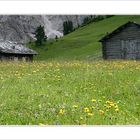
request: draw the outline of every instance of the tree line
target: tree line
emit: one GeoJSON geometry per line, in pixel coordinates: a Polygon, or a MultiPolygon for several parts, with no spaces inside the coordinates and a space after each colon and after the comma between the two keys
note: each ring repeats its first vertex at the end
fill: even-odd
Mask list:
{"type": "MultiPolygon", "coordinates": [[[[45,33],[44,26],[41,26],[41,25],[37,27],[35,31],[35,35],[36,41],[35,42],[36,46],[40,46],[44,43],[47,42],[48,37],[45,35],[45,33]]],[[[71,21],[64,21],[63,24],[63,34],[66,35],[72,32],[73,32],[74,28],[73,27],[73,22],[71,21]]],[[[56,34],[55,39],[57,41],[58,41],[58,37],[56,34]]]]}
{"type": "MultiPolygon", "coordinates": [[[[35,42],[37,46],[40,46],[47,41],[48,38],[45,34],[44,26],[41,26],[41,25],[37,27],[35,32],[35,36],[36,40],[35,42]]],[[[97,22],[106,18],[109,18],[115,15],[106,15],[108,16],[104,15],[96,16],[91,15],[86,17],[85,17],[82,24],[80,26],[79,24],[77,28],[84,26],[93,22],[97,22]]],[[[66,35],[74,31],[75,29],[73,25],[73,22],[69,20],[68,21],[64,21],[63,24],[63,34],[66,35]]],[[[56,34],[55,40],[58,41],[58,37],[56,34]]]]}

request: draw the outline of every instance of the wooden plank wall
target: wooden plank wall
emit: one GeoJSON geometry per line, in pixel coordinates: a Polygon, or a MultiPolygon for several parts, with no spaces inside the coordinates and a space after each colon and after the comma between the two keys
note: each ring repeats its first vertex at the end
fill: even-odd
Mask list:
{"type": "Polygon", "coordinates": [[[121,32],[117,34],[116,34],[111,38],[104,42],[102,42],[103,48],[103,58],[106,59],[137,59],[137,58],[140,59],[140,28],[137,26],[133,24],[132,25],[126,28],[121,32]],[[127,56],[125,53],[126,50],[127,56]],[[127,42],[126,43],[126,44],[123,43],[127,42]]]}

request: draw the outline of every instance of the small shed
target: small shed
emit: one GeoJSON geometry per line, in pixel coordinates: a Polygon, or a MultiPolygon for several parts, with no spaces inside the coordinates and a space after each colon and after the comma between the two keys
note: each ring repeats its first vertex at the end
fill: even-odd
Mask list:
{"type": "Polygon", "coordinates": [[[109,33],[100,40],[98,41],[102,43],[102,48],[103,58],[106,59],[133,59],[135,60],[140,59],[140,24],[134,23],[136,22],[130,22],[130,21],[122,25],[110,33],[109,33]]]}
{"type": "Polygon", "coordinates": [[[0,58],[1,62],[3,60],[10,60],[19,61],[17,60],[22,61],[33,61],[33,56],[37,54],[37,52],[33,50],[26,47],[25,46],[24,44],[15,42],[7,41],[0,40],[0,58]]]}

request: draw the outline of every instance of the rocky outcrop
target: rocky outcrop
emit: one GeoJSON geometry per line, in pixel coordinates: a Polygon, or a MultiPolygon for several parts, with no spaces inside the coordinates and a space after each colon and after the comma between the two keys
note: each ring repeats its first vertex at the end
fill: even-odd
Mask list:
{"type": "Polygon", "coordinates": [[[37,26],[42,25],[44,26],[46,35],[49,37],[47,38],[53,38],[57,35],[58,37],[63,36],[63,22],[69,20],[71,20],[73,23],[74,27],[78,27],[77,26],[82,24],[83,20],[84,19],[86,15],[1,15],[0,18],[0,39],[13,41],[20,42],[27,42],[34,39],[34,33],[35,31],[37,26]]]}

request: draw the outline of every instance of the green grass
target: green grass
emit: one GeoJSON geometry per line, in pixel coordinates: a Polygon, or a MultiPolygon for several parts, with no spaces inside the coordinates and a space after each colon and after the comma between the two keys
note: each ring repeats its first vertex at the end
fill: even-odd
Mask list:
{"type": "Polygon", "coordinates": [[[121,124],[125,125],[140,124],[140,102],[139,104],[140,96],[140,66],[139,62],[131,61],[119,62],[121,61],[104,61],[87,62],[79,61],[71,61],[63,62],[54,61],[50,62],[45,62],[23,63],[0,63],[0,89],[1,87],[0,96],[0,124],[19,124],[26,125],[31,124],[58,125],[105,125],[121,125],[121,124]]]}
{"type": "Polygon", "coordinates": [[[120,15],[122,16],[114,16],[98,22],[89,24],[89,25],[82,27],[73,32],[58,40],[58,42],[52,41],[48,41],[48,43],[41,47],[36,47],[32,44],[31,44],[28,46],[36,50],[36,51],[40,54],[35,57],[35,60],[60,60],[90,60],[101,59],[102,57],[101,43],[97,41],[100,40],[107,32],[111,32],[112,31],[121,25],[129,21],[134,21],[138,23],[140,23],[140,16],[124,16],[120,15]]]}
{"type": "Polygon", "coordinates": [[[140,23],[140,16],[115,16],[99,22],[90,24],[80,28],[74,32],[62,38],[57,42],[51,40],[46,44],[39,48],[31,44],[28,46],[34,49],[40,54],[35,57],[36,62],[30,63],[24,63],[0,62],[0,69],[0,124],[25,125],[32,124],[39,125],[37,124],[52,125],[106,125],[131,125],[140,124],[140,75],[140,63],[135,61],[105,61],[101,60],[101,44],[97,41],[107,33],[105,32],[110,32],[119,26],[130,20],[140,23]],[[43,60],[45,61],[38,61],[43,60]]]}

